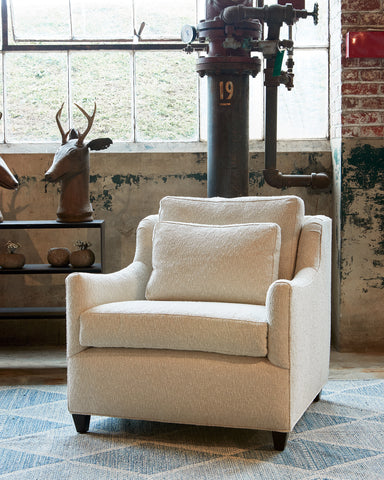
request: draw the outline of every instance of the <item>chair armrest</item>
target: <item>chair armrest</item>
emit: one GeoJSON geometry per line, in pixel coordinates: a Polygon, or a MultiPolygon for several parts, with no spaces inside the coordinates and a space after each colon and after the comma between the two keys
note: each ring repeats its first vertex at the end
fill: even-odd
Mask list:
{"type": "Polygon", "coordinates": [[[287,387],[290,393],[290,423],[291,429],[326,383],[328,379],[329,369],[330,339],[330,282],[324,281],[327,277],[324,273],[311,267],[300,269],[292,281],[279,280],[273,284],[269,293],[268,306],[271,324],[268,339],[268,357],[272,364],[288,369],[289,373],[287,387]]]}
{"type": "Polygon", "coordinates": [[[268,341],[268,358],[273,364],[285,368],[293,369],[301,366],[303,362],[318,369],[329,362],[330,328],[331,278],[331,219],[321,216],[308,217],[306,223],[303,227],[300,238],[296,265],[296,274],[292,280],[278,280],[271,285],[268,291],[266,303],[269,326],[268,341]]]}
{"type": "Polygon", "coordinates": [[[288,386],[290,394],[290,424],[292,428],[328,380],[329,367],[331,314],[331,219],[322,216],[306,217],[300,236],[296,264],[296,272],[293,280],[278,280],[272,284],[267,294],[267,312],[269,323],[268,348],[268,357],[271,363],[289,370],[289,382],[288,386]]]}
{"type": "Polygon", "coordinates": [[[277,280],[270,286],[267,296],[267,316],[269,325],[268,342],[268,359],[277,366],[288,369],[292,367],[292,348],[301,347],[298,343],[301,339],[307,344],[313,340],[317,343],[320,339],[316,332],[320,327],[321,330],[326,329],[329,322],[329,308],[320,308],[322,294],[318,292],[321,287],[318,272],[312,268],[302,269],[292,280],[277,280]],[[307,334],[310,338],[300,338],[307,334]]]}
{"type": "Polygon", "coordinates": [[[84,349],[79,342],[80,318],[81,313],[90,308],[106,303],[133,300],[141,300],[145,299],[145,289],[151,272],[148,266],[143,263],[135,260],[131,265],[117,272],[106,274],[74,273],[70,275],[66,278],[66,300],[67,322],[67,353],[68,357],[72,356],[84,349]]]}

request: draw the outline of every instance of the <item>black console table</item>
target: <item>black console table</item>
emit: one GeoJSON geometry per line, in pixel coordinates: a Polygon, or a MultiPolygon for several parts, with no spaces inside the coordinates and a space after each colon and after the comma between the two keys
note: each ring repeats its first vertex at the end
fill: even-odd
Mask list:
{"type": "MultiPolygon", "coordinates": [[[[38,221],[5,221],[0,224],[0,233],[2,230],[53,229],[98,229],[100,241],[100,263],[96,263],[89,267],[84,268],[62,267],[54,267],[48,264],[27,264],[23,267],[18,269],[10,269],[0,268],[0,275],[31,274],[68,274],[76,271],[96,273],[103,273],[104,258],[105,238],[104,220],[95,220],[91,222],[63,223],[52,220],[38,221]]],[[[0,318],[60,318],[65,316],[65,307],[34,307],[30,308],[27,307],[23,308],[0,308],[0,318]]]]}

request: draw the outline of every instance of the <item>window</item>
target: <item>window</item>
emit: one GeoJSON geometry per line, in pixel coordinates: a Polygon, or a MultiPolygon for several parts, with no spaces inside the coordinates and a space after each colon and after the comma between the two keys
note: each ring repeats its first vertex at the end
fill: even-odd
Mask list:
{"type": "MultiPolygon", "coordinates": [[[[184,24],[196,25],[205,15],[205,0],[178,0],[176,9],[174,0],[159,0],[152,2],[141,0],[57,0],[50,2],[39,0],[3,0],[7,14],[3,19],[3,42],[1,64],[2,75],[0,108],[3,113],[0,140],[10,143],[31,142],[57,142],[59,138],[55,116],[62,103],[66,104],[62,116],[63,127],[70,124],[81,129],[84,118],[73,105],[77,103],[89,111],[93,111],[93,101],[97,102],[97,116],[92,132],[96,136],[110,136],[115,142],[197,141],[206,139],[205,110],[205,79],[200,79],[195,71],[197,52],[190,55],[183,52],[179,32],[184,24]]],[[[327,136],[328,114],[327,68],[328,62],[327,1],[320,0],[321,21],[319,27],[314,27],[311,19],[301,20],[295,28],[295,88],[289,93],[282,86],[279,90],[279,119],[278,134],[280,138],[323,138],[327,136]]],[[[251,79],[250,139],[261,139],[263,135],[263,79],[260,73],[255,79],[251,79]]]]}
{"type": "MultiPolygon", "coordinates": [[[[283,86],[279,86],[278,111],[278,123],[277,134],[279,139],[317,138],[328,138],[328,118],[329,114],[328,83],[328,0],[315,0],[319,5],[319,23],[315,26],[311,18],[299,20],[293,27],[294,53],[294,87],[290,92],[283,86]]],[[[281,31],[281,38],[288,38],[288,27],[284,26],[281,31]]],[[[307,10],[312,11],[313,3],[307,0],[306,5],[307,10]]],[[[265,4],[277,3],[270,0],[266,0],[265,4]]]]}

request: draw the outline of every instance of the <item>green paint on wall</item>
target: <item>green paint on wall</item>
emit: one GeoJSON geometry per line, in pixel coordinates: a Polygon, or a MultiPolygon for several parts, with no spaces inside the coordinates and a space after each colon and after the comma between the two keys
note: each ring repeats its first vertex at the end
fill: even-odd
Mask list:
{"type": "Polygon", "coordinates": [[[99,175],[92,175],[90,182],[96,184],[99,180],[101,184],[99,188],[94,188],[90,196],[90,201],[99,204],[104,209],[108,211],[112,211],[113,203],[113,191],[118,189],[126,185],[129,186],[135,186],[140,187],[141,183],[150,181],[154,183],[162,182],[167,183],[170,178],[181,180],[190,179],[200,182],[205,182],[207,178],[207,173],[193,173],[184,175],[180,174],[166,175],[159,177],[151,177],[140,175],[122,175],[116,174],[109,179],[109,177],[103,177],[99,175]],[[111,182],[115,186],[111,187],[111,182]],[[102,187],[102,193],[99,193],[102,187]],[[106,188],[108,184],[110,188],[106,188]]]}
{"type": "Polygon", "coordinates": [[[207,179],[207,173],[195,173],[191,174],[188,174],[183,177],[184,178],[191,179],[195,180],[199,182],[205,182],[207,179]]]}
{"type": "Polygon", "coordinates": [[[97,174],[95,175],[90,175],[90,183],[95,183],[100,179],[102,178],[101,175],[97,174]]]}
{"type": "Polygon", "coordinates": [[[250,186],[254,186],[255,184],[258,188],[262,188],[264,186],[265,182],[264,176],[263,176],[262,172],[250,172],[249,175],[249,182],[250,186]]]}
{"type": "Polygon", "coordinates": [[[381,187],[384,187],[383,181],[384,165],[384,148],[376,148],[368,144],[358,146],[351,150],[350,156],[348,160],[349,165],[356,167],[354,174],[354,180],[360,188],[365,190],[370,189],[381,183],[381,187]]]}
{"type": "Polygon", "coordinates": [[[363,144],[351,149],[348,157],[343,159],[342,170],[342,190],[341,213],[341,227],[343,231],[346,227],[347,223],[353,225],[361,230],[362,237],[368,231],[377,231],[377,240],[374,251],[375,255],[384,255],[384,152],[384,147],[375,147],[369,144],[363,144]],[[354,205],[359,205],[358,210],[354,210],[354,205]]]}
{"type": "Polygon", "coordinates": [[[108,211],[112,211],[112,196],[109,191],[105,189],[105,190],[102,191],[102,193],[96,195],[92,194],[90,195],[90,199],[91,203],[95,202],[101,204],[103,209],[107,210],[108,211]]]}
{"type": "Polygon", "coordinates": [[[144,177],[140,175],[116,175],[112,176],[112,181],[116,186],[116,188],[118,188],[125,184],[128,185],[139,185],[141,179],[149,179],[146,177],[144,177]]]}
{"type": "Polygon", "coordinates": [[[205,173],[193,173],[184,175],[180,174],[175,174],[163,176],[162,175],[161,179],[163,183],[167,183],[169,179],[173,178],[174,179],[182,180],[189,179],[195,180],[199,182],[206,182],[207,178],[207,174],[205,173]]]}

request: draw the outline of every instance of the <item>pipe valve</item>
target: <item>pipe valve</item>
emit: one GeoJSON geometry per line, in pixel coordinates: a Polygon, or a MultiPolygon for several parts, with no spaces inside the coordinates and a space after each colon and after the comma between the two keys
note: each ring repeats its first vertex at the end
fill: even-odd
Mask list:
{"type": "Polygon", "coordinates": [[[308,16],[312,16],[313,18],[314,25],[318,25],[319,15],[319,7],[318,3],[315,3],[314,6],[314,10],[311,12],[305,11],[307,10],[296,10],[297,19],[298,18],[307,18],[308,16]]]}

